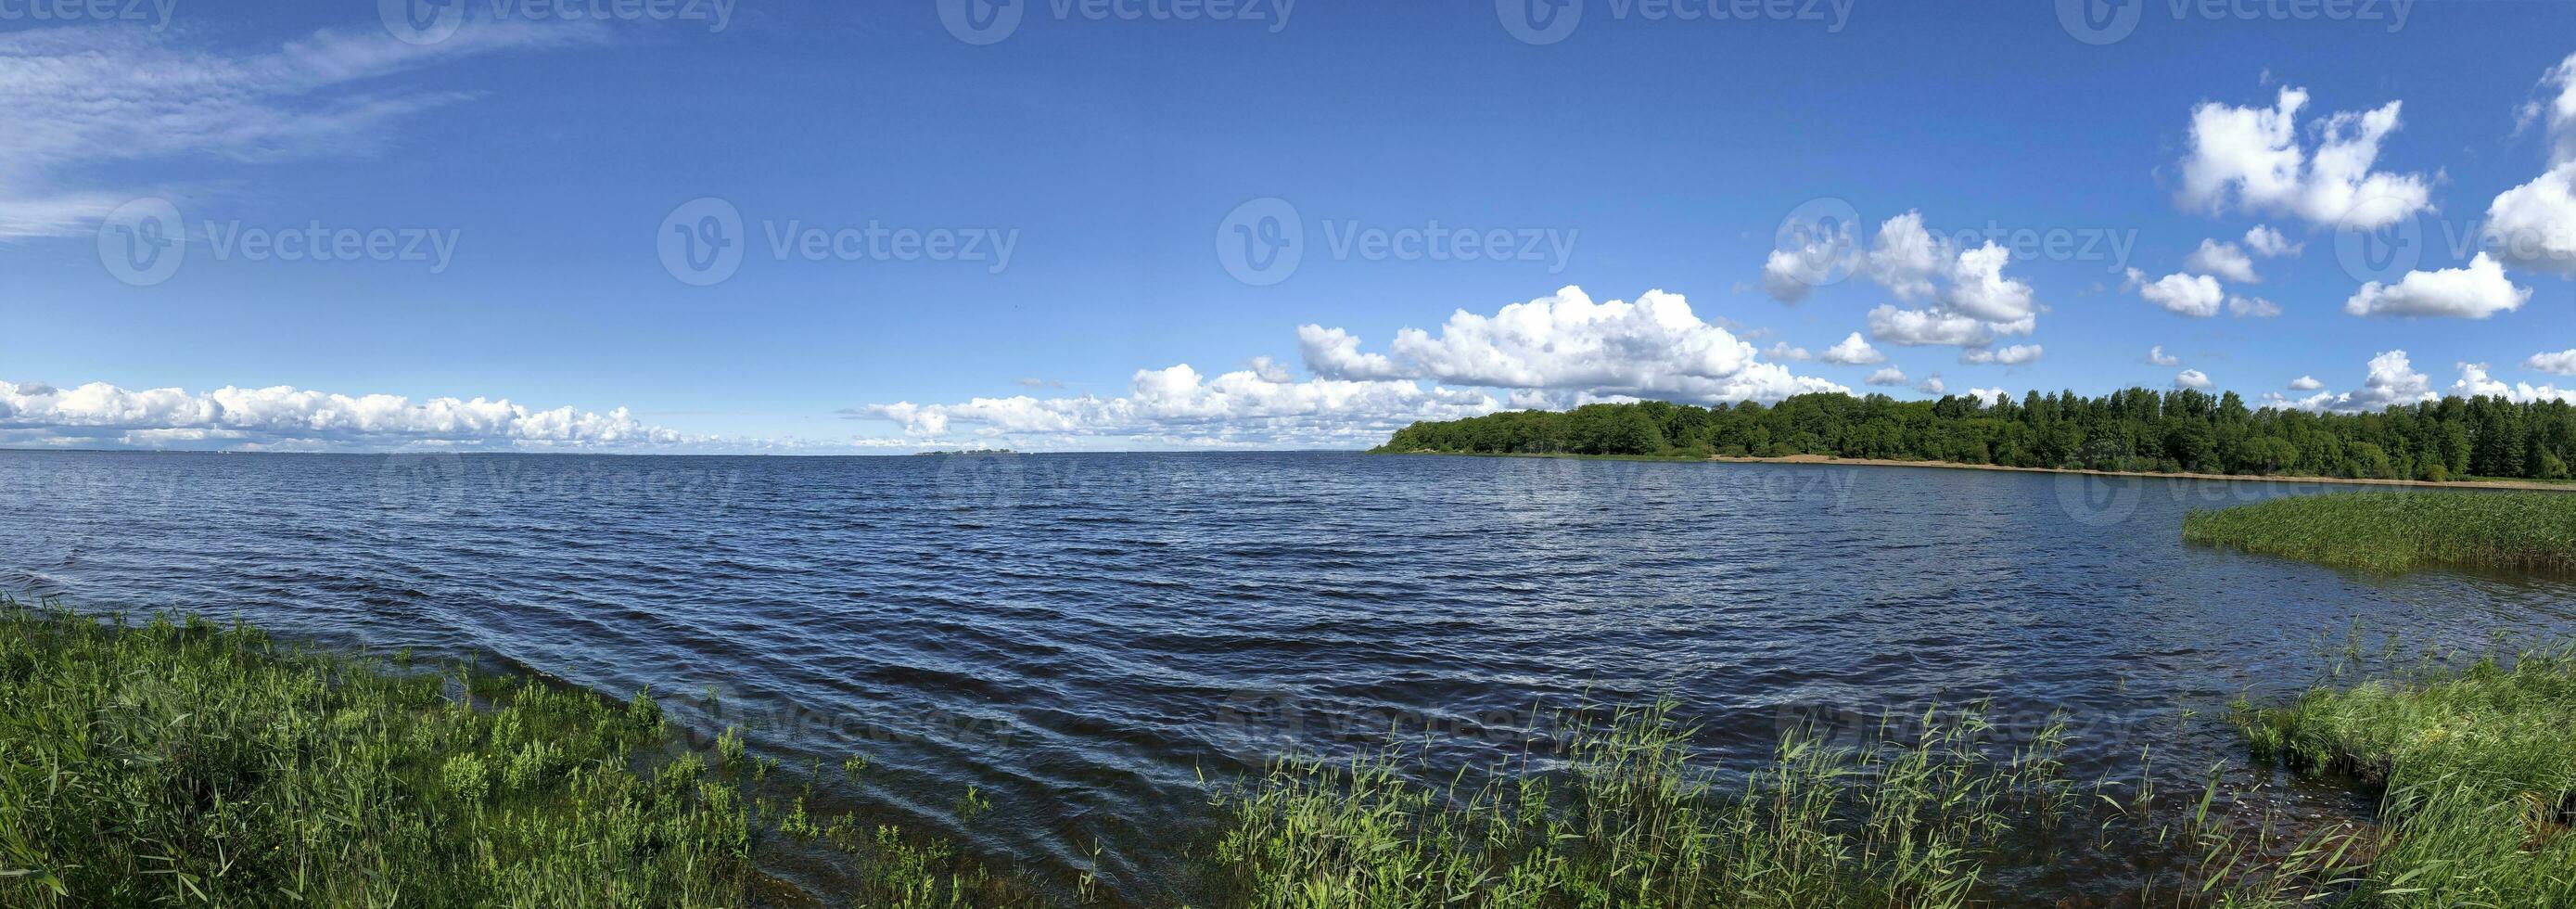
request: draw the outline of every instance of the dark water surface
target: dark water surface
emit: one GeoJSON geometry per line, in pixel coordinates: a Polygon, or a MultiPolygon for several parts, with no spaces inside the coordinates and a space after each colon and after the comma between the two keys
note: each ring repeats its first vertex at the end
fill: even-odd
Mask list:
{"type": "Polygon", "coordinates": [[[2185,512],[2335,487],[1864,467],[1281,454],[836,458],[212,455],[0,452],[0,589],[62,596],[83,608],[184,608],[326,641],[479,657],[620,694],[648,685],[700,732],[735,723],[794,773],[820,759],[833,800],[955,835],[1011,868],[1066,881],[1097,844],[1111,886],[1148,904],[1170,900],[1169,853],[1206,822],[1200,771],[1223,778],[1281,750],[1345,753],[1401,732],[1446,762],[1517,750],[1535,718],[1586,695],[1611,702],[1676,697],[1720,756],[1763,755],[1786,717],[1849,716],[1990,697],[2006,716],[2072,712],[2078,775],[2123,772],[2152,744],[2169,785],[2192,788],[2210,762],[2243,755],[2216,716],[2238,692],[2277,697],[2311,679],[2319,641],[2355,623],[2433,644],[2480,645],[2493,632],[2565,631],[2576,618],[2576,586],[2443,572],[2381,578],[2180,544],[2185,512]],[[997,806],[960,830],[950,808],[970,784],[997,806]],[[835,767],[854,751],[876,762],[867,785],[839,783],[835,767]]]}

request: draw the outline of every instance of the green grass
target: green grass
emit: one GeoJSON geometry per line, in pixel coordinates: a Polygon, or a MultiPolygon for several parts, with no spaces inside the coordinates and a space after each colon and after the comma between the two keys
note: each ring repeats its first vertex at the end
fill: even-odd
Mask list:
{"type": "Polygon", "coordinates": [[[643,693],[623,703],[537,681],[466,672],[433,673],[289,648],[256,631],[190,619],[108,624],[0,598],[0,905],[729,906],[796,895],[757,873],[755,844],[813,845],[843,856],[847,878],[833,887],[859,906],[1007,905],[1020,899],[943,844],[916,842],[890,827],[865,827],[853,816],[809,817],[802,794],[786,809],[754,793],[786,784],[740,750],[738,732],[713,756],[691,751],[643,693]]]}
{"type": "Polygon", "coordinates": [[[2308,560],[2336,566],[2390,572],[2439,567],[2576,572],[2576,496],[2556,492],[2522,491],[2467,493],[2419,492],[2365,492],[2291,497],[2215,511],[2195,511],[2183,521],[2183,538],[2188,542],[2232,547],[2250,552],[2308,560]]]}
{"type": "Polygon", "coordinates": [[[2238,719],[2259,756],[2309,771],[2349,774],[2383,793],[2383,826],[2367,866],[2348,889],[2351,904],[2372,907],[2576,907],[2576,840],[2566,825],[2576,818],[2576,649],[2527,652],[2505,665],[2488,659],[2455,671],[2433,670],[2341,688],[2321,687],[2286,707],[2258,710],[2241,706],[2238,719]]]}
{"type": "Polygon", "coordinates": [[[1983,739],[1988,726],[1973,712],[1925,723],[1919,738],[1882,747],[1833,746],[1806,735],[1785,738],[1772,763],[1757,768],[1741,789],[1723,788],[1687,745],[1690,736],[1661,707],[1620,712],[1603,728],[1573,738],[1562,768],[1535,768],[1525,758],[1476,775],[1488,781],[1471,787],[1463,774],[1442,786],[1415,781],[1389,756],[1334,763],[1286,760],[1217,800],[1236,822],[1216,853],[1239,889],[1234,904],[1263,907],[1658,907],[1967,906],[1983,880],[1985,849],[2018,825],[2046,824],[2072,797],[2057,759],[2064,727],[2052,724],[2025,747],[1999,752],[1983,739]]]}

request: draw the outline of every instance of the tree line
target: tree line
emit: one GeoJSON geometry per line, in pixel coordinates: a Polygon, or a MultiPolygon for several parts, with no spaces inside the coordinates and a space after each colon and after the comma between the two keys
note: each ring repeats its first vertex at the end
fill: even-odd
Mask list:
{"type": "Polygon", "coordinates": [[[1587,405],[1567,412],[1519,411],[1453,421],[1419,422],[1397,432],[1378,452],[1785,457],[1812,455],[2048,468],[2432,480],[2467,478],[2567,479],[2576,456],[2576,408],[2563,401],[2518,403],[2495,397],[2447,398],[2370,413],[2319,413],[2272,407],[2251,409],[2234,393],[2132,388],[2097,397],[2031,392],[2019,401],[1952,395],[1937,400],[1899,401],[1884,395],[1805,394],[1770,405],[1754,402],[1707,407],[1658,401],[1587,405]]]}

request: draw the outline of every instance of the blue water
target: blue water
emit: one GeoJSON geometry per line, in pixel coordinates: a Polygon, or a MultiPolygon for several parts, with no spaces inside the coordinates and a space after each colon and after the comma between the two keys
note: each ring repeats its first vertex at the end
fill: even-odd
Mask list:
{"type": "Polygon", "coordinates": [[[1675,697],[1721,759],[1762,754],[1784,723],[1980,699],[2030,723],[2056,709],[2074,716],[2079,774],[2133,768],[2139,747],[2154,745],[2170,784],[2192,789],[2209,762],[2243,755],[2214,717],[2238,692],[2278,696],[2310,680],[2319,644],[2356,622],[2427,644],[2481,646],[2491,634],[2566,630],[2576,618],[2576,592],[2567,583],[2435,572],[2384,578],[2180,544],[2185,512],[2334,487],[1868,467],[1363,456],[1338,453],[850,458],[846,459],[411,455],[365,456],[0,452],[0,590],[58,596],[84,609],[189,609],[337,644],[477,658],[621,694],[649,685],[698,733],[738,724],[788,771],[865,752],[878,768],[856,786],[824,774],[830,800],[947,833],[1011,868],[1066,881],[1096,845],[1110,886],[1150,904],[1181,888],[1163,860],[1205,822],[1200,773],[1227,777],[1281,751],[1344,753],[1400,736],[1426,745],[1436,766],[1519,749],[1558,706],[1675,697]],[[972,784],[997,808],[962,826],[950,806],[972,784]]]}

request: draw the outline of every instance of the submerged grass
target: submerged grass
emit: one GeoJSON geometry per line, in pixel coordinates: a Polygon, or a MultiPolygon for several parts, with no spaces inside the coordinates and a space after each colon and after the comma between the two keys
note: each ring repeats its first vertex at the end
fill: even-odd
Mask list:
{"type": "Polygon", "coordinates": [[[2214,511],[2195,511],[2184,520],[2183,537],[2188,542],[2223,546],[2351,568],[2398,572],[2438,566],[2576,572],[2576,495],[2553,492],[2363,492],[2291,497],[2214,511]]]}
{"type": "Polygon", "coordinates": [[[1021,901],[941,843],[917,843],[890,827],[864,827],[853,817],[809,818],[801,798],[786,812],[751,793],[768,766],[728,746],[712,756],[690,751],[644,693],[622,703],[524,678],[416,672],[282,646],[257,630],[163,617],[144,624],[102,623],[55,609],[32,609],[0,596],[0,906],[175,904],[381,906],[737,906],[796,895],[762,878],[753,865],[755,840],[778,836],[838,847],[850,855],[851,875],[837,886],[860,906],[1004,905],[1021,901]]]}
{"type": "Polygon", "coordinates": [[[2066,727],[2052,723],[2025,746],[2000,753],[1983,738],[1989,728],[1974,711],[1923,725],[1919,738],[1888,746],[1836,746],[1814,736],[1791,735],[1739,791],[1726,791],[1692,754],[1689,730],[1677,727],[1666,705],[1617,713],[1604,731],[1574,737],[1561,767],[1541,770],[1522,759],[1482,774],[1489,782],[1469,786],[1463,773],[1444,786],[1414,781],[1387,755],[1339,763],[1286,760],[1218,800],[1237,820],[1216,853],[1238,886],[1237,905],[1266,907],[1781,907],[1832,906],[1951,907],[1971,905],[1990,846],[2015,826],[2050,822],[2072,793],[2057,758],[2066,727]]]}
{"type": "Polygon", "coordinates": [[[2311,691],[2289,706],[2260,710],[2241,704],[2237,718],[2259,756],[2297,769],[2348,774],[2383,793],[2383,830],[2368,866],[2349,889],[2351,904],[2375,907],[2576,907],[2576,840],[2567,827],[2576,817],[2576,648],[2530,651],[2508,661],[2483,660],[2456,670],[2428,669],[2400,678],[2311,691]]]}

